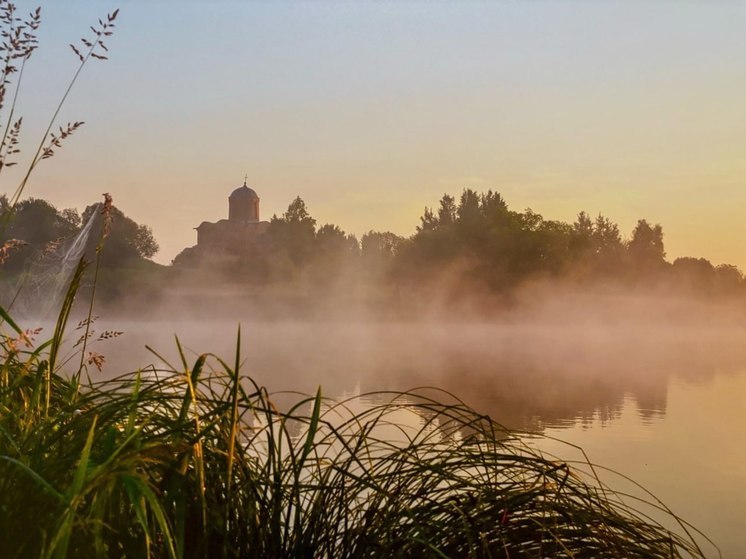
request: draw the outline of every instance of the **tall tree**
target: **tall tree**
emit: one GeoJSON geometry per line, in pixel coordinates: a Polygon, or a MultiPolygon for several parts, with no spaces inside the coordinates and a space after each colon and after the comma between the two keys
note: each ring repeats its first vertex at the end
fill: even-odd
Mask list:
{"type": "Polygon", "coordinates": [[[665,252],[664,248],[662,227],[658,224],[652,226],[644,219],[640,219],[632,233],[632,237],[627,246],[628,253],[632,262],[639,270],[650,271],[660,267],[665,264],[665,252]]]}
{"type": "Polygon", "coordinates": [[[496,225],[504,222],[508,214],[508,206],[500,194],[489,189],[488,192],[481,195],[480,200],[480,211],[489,224],[496,225]]]}
{"type": "Polygon", "coordinates": [[[439,222],[438,218],[434,215],[432,210],[428,207],[425,207],[423,216],[420,218],[421,224],[416,227],[417,232],[434,231],[438,226],[439,222]]]}
{"type": "Polygon", "coordinates": [[[438,213],[438,219],[437,223],[438,227],[446,228],[454,224],[456,220],[457,212],[455,200],[452,196],[446,194],[441,198],[438,213]]]}
{"type": "Polygon", "coordinates": [[[298,196],[290,204],[287,210],[281,217],[273,216],[268,229],[268,234],[276,250],[287,256],[295,266],[299,266],[306,262],[312,254],[316,237],[315,225],[316,221],[310,215],[304,201],[298,196]]]}

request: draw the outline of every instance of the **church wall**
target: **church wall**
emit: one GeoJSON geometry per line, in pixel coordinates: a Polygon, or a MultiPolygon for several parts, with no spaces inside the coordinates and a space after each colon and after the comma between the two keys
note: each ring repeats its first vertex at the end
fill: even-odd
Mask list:
{"type": "Polygon", "coordinates": [[[237,189],[229,198],[229,214],[228,219],[223,219],[217,222],[204,222],[197,227],[197,244],[196,249],[200,252],[243,254],[249,254],[263,248],[266,244],[265,234],[269,226],[268,222],[259,222],[259,197],[244,184],[243,188],[237,189]]]}
{"type": "Polygon", "coordinates": [[[198,247],[214,249],[223,251],[237,253],[250,251],[262,243],[262,238],[269,226],[269,222],[237,223],[226,220],[215,223],[204,222],[198,229],[198,247]]]}
{"type": "Polygon", "coordinates": [[[229,221],[259,222],[259,198],[229,198],[229,221]]]}

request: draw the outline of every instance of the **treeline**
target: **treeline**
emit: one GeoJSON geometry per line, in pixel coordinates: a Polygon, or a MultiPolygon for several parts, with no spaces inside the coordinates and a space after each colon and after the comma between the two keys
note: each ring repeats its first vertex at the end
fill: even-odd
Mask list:
{"type": "Polygon", "coordinates": [[[447,277],[455,284],[478,286],[494,292],[502,292],[530,280],[556,280],[647,289],[665,288],[705,295],[728,294],[746,290],[744,276],[738,268],[729,264],[714,265],[704,258],[682,257],[669,262],[666,258],[662,226],[640,219],[628,237],[624,237],[617,224],[602,215],[592,217],[581,211],[573,223],[546,219],[529,208],[522,212],[511,210],[501,195],[491,191],[482,194],[466,188],[458,199],[446,193],[435,208],[426,207],[414,234],[408,238],[386,231],[369,231],[359,239],[333,224],[317,225],[300,196],[292,202],[285,213],[271,220],[264,249],[247,257],[211,258],[209,264],[184,253],[174,260],[174,266],[218,267],[229,277],[255,283],[303,280],[327,285],[335,279],[348,283],[383,282],[392,288],[403,289],[427,285],[447,277]]]}
{"type": "MultiPolygon", "coordinates": [[[[296,197],[281,216],[274,215],[261,241],[250,254],[187,249],[175,258],[169,272],[151,262],[159,247],[148,226],[136,223],[114,207],[112,224],[101,257],[103,280],[114,295],[127,294],[121,286],[128,270],[137,269],[138,285],[157,284],[167,272],[170,278],[215,278],[256,285],[291,284],[352,292],[360,285],[382,285],[394,290],[420,289],[447,280],[452,285],[503,293],[527,281],[567,281],[585,285],[615,285],[626,288],[661,289],[704,295],[746,293],[746,282],[740,270],[731,264],[714,265],[704,258],[685,257],[667,261],[662,226],[640,219],[628,236],[624,236],[616,223],[602,215],[592,217],[581,211],[573,223],[546,219],[532,210],[512,211],[499,193],[465,189],[458,198],[445,194],[434,208],[426,207],[413,236],[403,237],[387,231],[368,231],[359,239],[331,223],[318,226],[301,197],[296,197]]],[[[22,200],[10,214],[6,197],[0,197],[0,215],[6,224],[2,240],[5,277],[19,274],[79,233],[97,208],[89,205],[81,214],[72,209],[59,210],[45,200],[35,199],[22,200]]],[[[93,232],[94,246],[101,232],[93,232]]]]}
{"type": "Polygon", "coordinates": [[[703,258],[678,258],[671,262],[667,261],[662,227],[640,218],[628,238],[624,238],[617,224],[601,214],[593,218],[581,210],[573,223],[545,219],[530,209],[520,212],[511,210],[500,194],[490,191],[481,194],[466,188],[458,200],[445,194],[436,209],[426,208],[415,235],[401,243],[397,251],[401,264],[415,275],[419,272],[429,274],[458,262],[469,277],[495,289],[509,287],[526,280],[541,278],[562,278],[580,282],[601,282],[631,286],[674,286],[703,293],[733,292],[745,288],[743,274],[734,266],[726,264],[715,266],[703,258]]]}

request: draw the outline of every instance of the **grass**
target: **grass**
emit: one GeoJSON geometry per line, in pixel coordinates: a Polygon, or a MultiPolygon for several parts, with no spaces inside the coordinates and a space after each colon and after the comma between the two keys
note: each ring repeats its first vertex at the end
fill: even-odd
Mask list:
{"type": "Polygon", "coordinates": [[[78,268],[51,340],[36,346],[4,310],[0,312],[10,333],[2,337],[3,362],[0,368],[0,558],[75,558],[392,557],[613,558],[704,557],[689,526],[657,503],[651,504],[679,524],[675,534],[643,515],[638,501],[603,486],[593,474],[593,466],[570,465],[530,449],[513,433],[459,402],[445,404],[423,393],[384,393],[337,402],[314,396],[297,396],[295,404],[280,410],[266,391],[241,373],[240,333],[232,363],[206,353],[189,364],[180,346],[181,363],[135,372],[99,384],[85,380],[85,366],[65,374],[57,363],[77,363],[61,356],[63,335],[83,267],[78,268]]]}

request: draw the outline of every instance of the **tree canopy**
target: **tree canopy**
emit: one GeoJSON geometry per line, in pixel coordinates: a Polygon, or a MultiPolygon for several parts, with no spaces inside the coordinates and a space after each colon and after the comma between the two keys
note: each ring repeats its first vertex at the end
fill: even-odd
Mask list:
{"type": "Polygon", "coordinates": [[[82,219],[75,209],[67,209],[60,211],[46,200],[31,198],[19,202],[12,211],[8,205],[7,198],[4,194],[0,199],[0,210],[4,214],[0,219],[5,219],[5,212],[12,212],[8,221],[8,225],[2,235],[2,243],[13,238],[26,243],[5,262],[5,270],[12,273],[21,270],[29,259],[51,248],[51,244],[68,237],[77,234],[82,219]]]}
{"type": "MultiPolygon", "coordinates": [[[[109,267],[120,267],[129,265],[138,260],[145,259],[150,259],[158,252],[159,247],[149,226],[137,223],[128,217],[116,207],[112,207],[111,212],[112,223],[111,229],[105,242],[101,258],[102,265],[109,267]]],[[[100,206],[96,204],[87,207],[84,211],[82,217],[83,224],[88,221],[94,212],[98,211],[100,206]]]]}
{"type": "MultiPolygon", "coordinates": [[[[529,208],[522,211],[512,210],[498,192],[466,189],[457,197],[445,193],[435,208],[425,207],[414,234],[407,238],[388,231],[367,231],[360,240],[330,222],[319,227],[302,198],[295,197],[281,216],[272,216],[264,238],[249,260],[237,256],[226,261],[225,274],[260,283],[303,278],[332,285],[331,278],[343,273],[347,280],[361,282],[385,279],[390,284],[422,285],[456,269],[461,276],[498,292],[527,280],[560,278],[583,282],[603,281],[632,286],[655,286],[664,281],[677,288],[706,294],[743,292],[746,282],[739,268],[726,264],[716,266],[703,258],[677,258],[670,264],[666,259],[663,227],[641,218],[625,240],[618,225],[602,214],[593,217],[581,210],[572,224],[549,219],[529,208]]],[[[97,205],[88,206],[81,215],[74,209],[59,210],[45,200],[27,199],[17,205],[2,240],[17,239],[25,242],[7,262],[4,270],[12,272],[22,270],[28,260],[58,240],[76,235],[98,209],[97,205]]],[[[137,223],[113,207],[113,221],[100,261],[105,268],[122,268],[153,257],[159,248],[149,226],[137,223]]],[[[175,267],[200,264],[191,254],[174,260],[175,267]]],[[[6,198],[0,196],[0,213],[9,211],[6,198]]],[[[96,244],[100,232],[92,235],[96,244]]]]}
{"type": "Polygon", "coordinates": [[[285,280],[302,277],[326,280],[343,269],[347,278],[355,277],[361,282],[385,279],[390,284],[420,286],[437,279],[442,273],[456,273],[489,289],[501,292],[525,281],[540,278],[654,287],[662,281],[671,280],[673,285],[688,289],[698,286],[701,292],[733,292],[744,287],[743,275],[732,265],[714,266],[704,259],[678,259],[672,264],[666,261],[663,227],[640,218],[628,238],[624,238],[618,225],[601,213],[594,217],[581,210],[573,223],[548,219],[530,208],[520,211],[512,210],[500,193],[489,190],[482,193],[465,188],[458,197],[445,193],[436,207],[425,207],[414,234],[407,238],[388,231],[367,231],[359,241],[332,223],[318,227],[303,199],[296,197],[281,216],[272,216],[261,251],[239,268],[244,276],[264,281],[285,280]],[[352,268],[359,270],[356,276],[348,274],[352,268]]]}
{"type": "MultiPolygon", "coordinates": [[[[19,202],[13,210],[8,207],[7,199],[4,195],[0,200],[0,212],[11,212],[6,229],[2,235],[2,242],[12,239],[23,241],[24,245],[8,258],[3,269],[8,273],[14,273],[23,269],[31,259],[39,258],[79,234],[82,228],[98,209],[99,205],[88,206],[81,215],[74,209],[59,210],[46,200],[31,198],[19,202]]],[[[126,216],[118,208],[112,207],[112,225],[101,255],[101,264],[105,267],[119,267],[129,265],[138,260],[151,258],[158,252],[158,245],[148,225],[139,224],[126,216]]],[[[101,224],[97,223],[98,227],[92,231],[88,253],[90,260],[101,233],[101,224]]]]}

